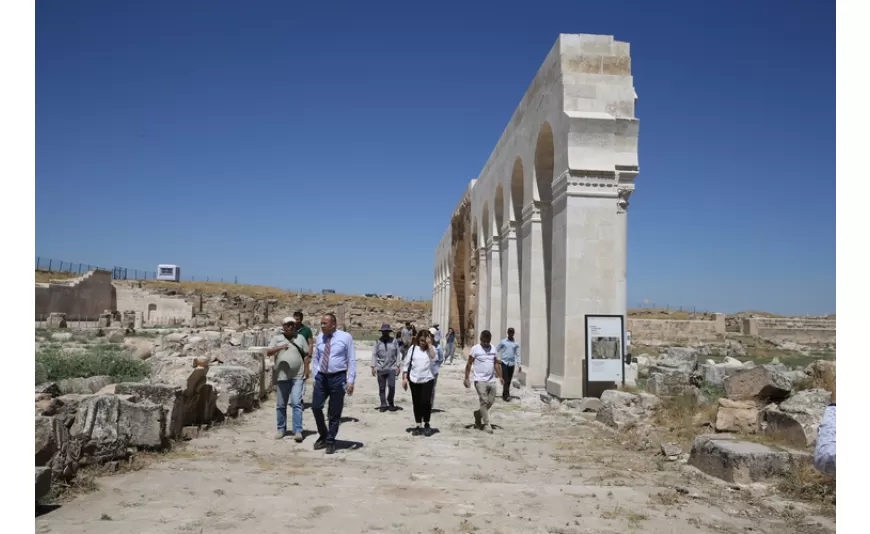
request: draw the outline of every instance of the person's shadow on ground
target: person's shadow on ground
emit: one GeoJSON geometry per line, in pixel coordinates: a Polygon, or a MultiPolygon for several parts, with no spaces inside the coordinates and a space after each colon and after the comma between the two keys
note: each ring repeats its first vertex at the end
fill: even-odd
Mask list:
{"type": "MultiPolygon", "coordinates": [[[[434,427],[431,427],[432,435],[440,433],[440,430],[434,427]]],[[[406,433],[410,433],[417,427],[409,427],[405,429],[406,433]]]]}
{"type": "Polygon", "coordinates": [[[336,439],[335,444],[336,451],[349,450],[347,451],[362,449],[365,445],[361,442],[341,440],[336,439]]]}
{"type": "MultiPolygon", "coordinates": [[[[465,430],[466,429],[475,429],[482,430],[482,428],[478,428],[478,426],[473,423],[464,425],[465,430]]],[[[501,429],[503,428],[498,425],[494,424],[490,424],[490,427],[494,430],[503,430],[501,429]]]]}

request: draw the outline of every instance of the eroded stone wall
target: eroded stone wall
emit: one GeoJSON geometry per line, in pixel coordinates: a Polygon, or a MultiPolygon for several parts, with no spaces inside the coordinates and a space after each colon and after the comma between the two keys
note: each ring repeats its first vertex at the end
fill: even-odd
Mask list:
{"type": "Polygon", "coordinates": [[[714,341],[723,339],[725,332],[725,325],[724,316],[718,314],[711,320],[682,320],[660,319],[640,319],[628,318],[627,325],[627,330],[631,332],[632,343],[650,345],[677,343],[690,343],[714,341]]]}
{"type": "Polygon", "coordinates": [[[801,344],[824,344],[836,342],[836,320],[810,317],[777,318],[761,317],[743,319],[743,334],[755,336],[765,340],[780,344],[790,342],[801,344]]]}
{"type": "Polygon", "coordinates": [[[36,320],[43,320],[51,313],[65,313],[70,320],[96,321],[105,310],[115,310],[117,301],[116,290],[112,283],[112,275],[111,271],[93,270],[77,278],[44,284],[36,284],[35,293],[35,302],[36,320]]]}

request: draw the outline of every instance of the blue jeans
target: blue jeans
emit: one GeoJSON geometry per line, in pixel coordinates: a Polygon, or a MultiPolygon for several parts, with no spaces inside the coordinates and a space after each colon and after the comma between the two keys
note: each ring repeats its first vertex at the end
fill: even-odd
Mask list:
{"type": "Polygon", "coordinates": [[[343,408],[343,403],[346,392],[345,387],[347,379],[346,370],[337,373],[329,374],[318,373],[315,377],[312,404],[312,411],[320,438],[329,443],[334,443],[336,438],[343,408]],[[323,408],[327,398],[329,399],[328,410],[328,429],[324,419],[323,408]]]}
{"type": "Polygon", "coordinates": [[[303,397],[305,389],[305,380],[299,378],[296,379],[277,381],[276,386],[277,395],[276,404],[277,428],[278,432],[285,432],[287,420],[287,408],[288,400],[292,407],[292,429],[293,433],[302,433],[303,409],[303,397]]]}

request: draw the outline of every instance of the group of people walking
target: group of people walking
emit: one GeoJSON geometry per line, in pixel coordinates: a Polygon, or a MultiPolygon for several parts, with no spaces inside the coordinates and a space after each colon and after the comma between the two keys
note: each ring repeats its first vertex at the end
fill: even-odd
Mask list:
{"type": "MultiPolygon", "coordinates": [[[[271,338],[267,353],[275,361],[277,440],[287,436],[287,405],[292,407],[292,434],[297,442],[303,441],[302,422],[303,406],[302,402],[306,381],[313,375],[313,398],[311,407],[319,436],[314,445],[315,450],[325,449],[327,454],[333,454],[345,397],[353,393],[356,374],[356,362],[352,335],[337,328],[336,316],[327,313],[321,317],[321,333],[314,338],[310,328],[304,325],[302,311],[282,321],[282,332],[271,338]],[[323,410],[328,400],[326,418],[323,410]]],[[[395,404],[396,382],[400,377],[403,390],[410,389],[416,426],[411,431],[412,435],[429,437],[434,433],[430,423],[440,369],[443,364],[452,364],[455,356],[456,335],[454,329],[449,328],[442,344],[442,334],[438,324],[419,331],[408,321],[395,339],[390,324],[382,324],[380,331],[381,335],[372,347],[371,373],[378,381],[381,412],[398,410],[395,404]]],[[[473,346],[465,368],[464,386],[470,389],[472,382],[478,394],[479,408],[474,411],[475,426],[492,434],[489,417],[497,392],[497,381],[503,384],[502,399],[510,401],[509,390],[515,367],[519,367],[519,346],[514,339],[514,329],[510,328],[507,336],[495,348],[491,344],[491,332],[483,331],[480,336],[480,343],[473,346]]]]}

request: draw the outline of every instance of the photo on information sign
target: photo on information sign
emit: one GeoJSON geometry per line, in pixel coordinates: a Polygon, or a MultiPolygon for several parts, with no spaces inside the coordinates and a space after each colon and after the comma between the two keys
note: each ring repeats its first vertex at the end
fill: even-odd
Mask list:
{"type": "Polygon", "coordinates": [[[613,336],[593,337],[591,344],[592,349],[591,354],[591,359],[596,360],[608,360],[619,359],[621,358],[620,343],[620,338],[613,336]]]}

